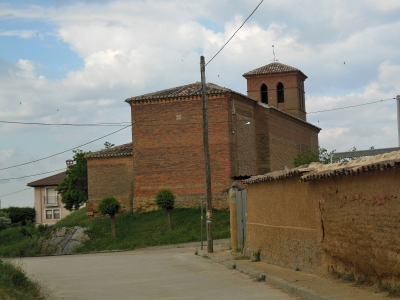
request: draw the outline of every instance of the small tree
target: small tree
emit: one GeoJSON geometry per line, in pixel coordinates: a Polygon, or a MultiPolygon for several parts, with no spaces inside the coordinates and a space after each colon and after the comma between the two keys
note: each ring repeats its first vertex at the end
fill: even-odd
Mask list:
{"type": "Polygon", "coordinates": [[[87,201],[88,197],[88,185],[87,166],[87,162],[85,158],[86,153],[87,154],[91,152],[83,152],[80,150],[74,150],[74,155],[73,159],[75,163],[69,167],[66,172],[67,177],[60,183],[56,189],[62,197],[62,202],[64,203],[64,207],[71,212],[73,209],[77,210],[87,201]]]}
{"type": "Polygon", "coordinates": [[[295,158],[293,163],[295,167],[298,167],[305,164],[309,164],[313,162],[320,162],[324,164],[329,164],[331,163],[331,159],[333,155],[336,150],[332,150],[331,152],[328,152],[327,149],[319,147],[318,151],[316,151],[306,150],[301,153],[297,154],[295,158]]]}
{"type": "Polygon", "coordinates": [[[115,215],[119,212],[120,208],[120,204],[116,198],[109,196],[103,198],[100,202],[98,206],[98,210],[99,210],[101,214],[105,215],[107,214],[110,216],[110,220],[111,224],[112,234],[114,238],[117,236],[116,232],[115,215]]]}
{"type": "Polygon", "coordinates": [[[162,189],[157,193],[156,198],[156,203],[159,208],[164,209],[165,209],[167,213],[168,225],[170,230],[172,230],[171,213],[172,210],[174,209],[175,197],[172,192],[168,189],[162,189]]]}

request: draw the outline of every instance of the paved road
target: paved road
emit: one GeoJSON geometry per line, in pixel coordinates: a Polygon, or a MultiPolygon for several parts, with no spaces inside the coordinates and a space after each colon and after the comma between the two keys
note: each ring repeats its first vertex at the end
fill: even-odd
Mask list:
{"type": "Polygon", "coordinates": [[[44,294],[48,295],[48,299],[94,299],[98,300],[105,299],[223,299],[298,299],[263,282],[257,282],[247,275],[235,270],[231,270],[206,258],[194,255],[195,248],[185,247],[183,248],[152,248],[116,253],[87,254],[67,256],[29,258],[17,259],[16,263],[22,266],[30,277],[38,281],[42,285],[44,294]]]}

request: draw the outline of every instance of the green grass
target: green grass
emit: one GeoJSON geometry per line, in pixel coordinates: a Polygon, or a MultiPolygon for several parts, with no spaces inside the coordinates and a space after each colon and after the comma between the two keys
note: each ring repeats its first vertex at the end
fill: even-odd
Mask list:
{"type": "Polygon", "coordinates": [[[78,210],[74,211],[70,214],[56,223],[57,224],[53,225],[55,228],[68,227],[79,226],[86,227],[90,227],[91,223],[87,216],[87,208],[85,207],[78,210]]]}
{"type": "Polygon", "coordinates": [[[40,250],[37,243],[38,237],[38,229],[32,228],[35,233],[32,238],[23,234],[21,231],[21,227],[12,227],[0,231],[0,257],[11,257],[32,256],[37,254],[40,250]]]}
{"type": "MultiPolygon", "coordinates": [[[[90,230],[89,235],[91,239],[78,249],[78,252],[84,252],[121,249],[128,250],[142,247],[184,243],[200,240],[200,217],[199,210],[193,209],[174,209],[172,212],[172,230],[168,230],[167,216],[165,211],[157,211],[145,213],[128,213],[120,215],[116,218],[117,238],[111,237],[111,227],[109,217],[91,221],[89,225],[90,230]]],[[[213,211],[213,239],[227,238],[230,236],[229,221],[229,211],[213,211]]]]}
{"type": "MultiPolygon", "coordinates": [[[[116,217],[117,238],[111,237],[111,227],[109,217],[93,220],[89,220],[86,214],[86,207],[72,213],[52,226],[46,226],[30,227],[28,231],[32,234],[32,238],[23,234],[20,227],[9,228],[0,231],[0,257],[11,257],[34,256],[40,253],[40,246],[37,241],[41,237],[49,237],[52,229],[56,228],[80,226],[88,227],[90,240],[77,250],[79,252],[85,252],[111,250],[129,250],[142,247],[183,243],[196,241],[200,241],[200,213],[198,209],[174,209],[172,212],[172,221],[173,229],[169,231],[167,221],[167,216],[165,211],[157,211],[145,213],[126,213],[116,217]]],[[[229,211],[213,211],[213,239],[227,238],[230,236],[229,219],[229,211]]],[[[204,223],[203,238],[206,239],[205,226],[204,223]]]]}
{"type": "Polygon", "coordinates": [[[20,267],[14,265],[8,262],[0,261],[0,299],[21,300],[40,299],[40,291],[39,287],[37,283],[31,281],[25,274],[20,267]]]}

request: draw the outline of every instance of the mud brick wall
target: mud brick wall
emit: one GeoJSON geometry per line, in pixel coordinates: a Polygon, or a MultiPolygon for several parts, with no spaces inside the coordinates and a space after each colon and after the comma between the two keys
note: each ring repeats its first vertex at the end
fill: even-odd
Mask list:
{"type": "Polygon", "coordinates": [[[299,177],[248,184],[246,252],[253,253],[261,249],[261,259],[270,263],[293,268],[298,268],[318,273],[325,273],[336,271],[343,273],[354,273],[359,276],[366,275],[376,281],[381,280],[400,283],[400,181],[400,168],[377,170],[350,176],[337,176],[333,178],[304,182],[300,182],[299,177]]]}
{"type": "MultiPolygon", "coordinates": [[[[155,196],[160,189],[169,188],[179,199],[185,195],[197,195],[205,193],[205,174],[203,140],[202,113],[202,102],[200,97],[193,98],[143,102],[131,104],[132,119],[134,192],[136,210],[151,210],[149,203],[153,202],[155,196]]],[[[212,189],[213,195],[230,187],[231,165],[231,140],[230,103],[226,96],[208,96],[209,128],[209,140],[211,167],[212,189]]]]}
{"type": "Polygon", "coordinates": [[[311,193],[317,196],[320,204],[322,220],[324,227],[324,236],[321,246],[324,256],[324,264],[326,271],[334,270],[347,273],[365,274],[373,278],[400,282],[400,181],[400,168],[381,171],[375,171],[353,176],[310,182],[311,193]]]}
{"type": "Polygon", "coordinates": [[[96,217],[98,214],[97,206],[101,199],[107,196],[113,196],[121,203],[121,213],[127,212],[132,210],[132,203],[133,199],[132,190],[133,166],[132,157],[117,157],[115,158],[110,158],[88,159],[88,191],[87,212],[89,217],[96,217]]]}
{"type": "Polygon", "coordinates": [[[318,218],[318,204],[316,199],[308,196],[307,185],[300,182],[298,177],[284,180],[280,180],[250,184],[248,186],[246,242],[245,249],[246,253],[251,254],[260,251],[262,261],[294,269],[298,268],[302,270],[315,272],[320,265],[320,255],[319,238],[322,234],[318,218]]]}

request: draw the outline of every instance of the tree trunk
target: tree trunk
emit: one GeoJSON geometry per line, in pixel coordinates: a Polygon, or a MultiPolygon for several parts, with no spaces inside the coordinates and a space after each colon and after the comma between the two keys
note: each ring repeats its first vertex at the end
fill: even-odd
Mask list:
{"type": "Polygon", "coordinates": [[[110,214],[110,218],[112,233],[112,235],[115,239],[117,236],[116,231],[115,216],[113,213],[111,216],[110,214]]]}
{"type": "Polygon", "coordinates": [[[167,211],[168,225],[170,230],[172,230],[172,226],[171,215],[171,210],[165,210],[167,211]]]}

